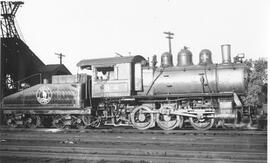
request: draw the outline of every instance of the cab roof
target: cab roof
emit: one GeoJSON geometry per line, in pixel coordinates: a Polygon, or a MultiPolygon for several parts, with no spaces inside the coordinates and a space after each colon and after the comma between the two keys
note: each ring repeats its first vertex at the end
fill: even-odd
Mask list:
{"type": "Polygon", "coordinates": [[[95,66],[95,67],[110,66],[117,64],[124,63],[137,63],[142,61],[146,59],[145,58],[139,55],[134,55],[136,56],[131,56],[115,57],[105,58],[93,59],[89,59],[81,60],[78,64],[77,62],[77,66],[81,68],[95,66]]]}

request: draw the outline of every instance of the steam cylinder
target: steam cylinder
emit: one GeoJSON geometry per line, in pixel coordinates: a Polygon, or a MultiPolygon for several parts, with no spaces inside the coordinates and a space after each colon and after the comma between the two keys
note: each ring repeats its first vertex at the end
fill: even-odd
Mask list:
{"type": "Polygon", "coordinates": [[[162,54],[161,57],[161,67],[172,67],[173,65],[173,58],[171,53],[167,52],[166,52],[162,54]]]}
{"type": "Polygon", "coordinates": [[[227,64],[231,63],[231,45],[229,44],[223,44],[225,45],[221,45],[222,58],[222,62],[223,64],[227,64]]]}
{"type": "Polygon", "coordinates": [[[199,64],[202,65],[213,64],[212,59],[212,55],[211,51],[207,49],[203,49],[203,51],[202,49],[199,55],[200,56],[199,60],[199,64]]]}
{"type": "Polygon", "coordinates": [[[192,59],[192,55],[191,51],[188,50],[187,47],[184,47],[178,54],[178,62],[177,66],[181,67],[182,66],[186,66],[193,65],[192,59]]]}

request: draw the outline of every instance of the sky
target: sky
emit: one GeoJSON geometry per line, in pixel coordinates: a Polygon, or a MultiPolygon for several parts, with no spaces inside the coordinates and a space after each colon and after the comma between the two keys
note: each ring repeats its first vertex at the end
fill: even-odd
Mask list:
{"type": "Polygon", "coordinates": [[[174,33],[174,38],[172,41],[172,51],[174,59],[174,63],[176,66],[177,53],[186,45],[193,54],[193,63],[198,65],[199,53],[202,49],[208,49],[212,51],[213,63],[221,63],[221,44],[231,44],[232,52],[232,57],[240,53],[245,53],[246,58],[250,59],[267,58],[267,54],[270,54],[270,4],[268,0],[75,0],[25,0],[23,5],[18,11],[16,17],[18,23],[24,40],[35,54],[46,64],[56,64],[60,62],[55,53],[61,53],[65,55],[63,62],[69,70],[73,73],[77,72],[76,64],[83,59],[89,59],[109,57],[115,57],[117,52],[124,56],[133,55],[141,55],[148,59],[157,54],[159,63],[161,54],[168,51],[168,41],[162,32],[169,31],[174,33]]]}

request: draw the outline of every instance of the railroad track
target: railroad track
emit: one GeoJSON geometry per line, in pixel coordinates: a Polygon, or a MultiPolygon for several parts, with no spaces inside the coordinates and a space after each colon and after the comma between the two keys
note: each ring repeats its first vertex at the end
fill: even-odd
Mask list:
{"type": "Polygon", "coordinates": [[[31,155],[35,157],[64,158],[74,159],[93,160],[99,160],[103,159],[119,161],[127,160],[138,161],[161,162],[179,162],[179,160],[191,161],[202,162],[218,161],[219,162],[265,162],[261,159],[264,158],[266,163],[266,157],[264,153],[254,153],[238,152],[230,153],[232,152],[198,151],[170,150],[158,150],[150,149],[152,150],[132,149],[126,149],[116,148],[114,149],[102,148],[65,147],[37,146],[5,146],[1,147],[1,155],[10,156],[19,156],[23,157],[31,155]]]}
{"type": "Polygon", "coordinates": [[[0,157],[28,157],[39,159],[43,158],[58,159],[83,160],[94,161],[105,160],[118,162],[127,160],[137,162],[143,161],[148,162],[238,162],[266,162],[267,158],[267,133],[264,131],[230,131],[231,134],[223,134],[229,131],[214,131],[200,132],[192,130],[182,131],[184,130],[176,130],[172,132],[167,132],[160,130],[155,130],[141,131],[130,129],[125,130],[117,129],[88,130],[81,132],[77,130],[52,132],[47,129],[31,130],[23,129],[15,129],[9,130],[1,128],[0,131],[1,140],[0,147],[0,157]]]}
{"type": "Polygon", "coordinates": [[[225,135],[231,136],[236,135],[240,136],[245,135],[267,135],[267,131],[253,130],[243,130],[215,129],[203,131],[193,130],[195,129],[185,130],[172,130],[168,131],[159,129],[139,130],[134,128],[128,127],[107,128],[95,129],[85,129],[81,130],[77,129],[70,129],[66,130],[66,129],[45,128],[37,128],[33,129],[29,128],[12,128],[5,126],[0,126],[0,132],[54,132],[75,133],[81,132],[90,133],[125,133],[146,134],[157,134],[186,135],[203,135],[207,136],[208,135],[214,135],[214,136],[218,135],[227,136],[225,135]]]}

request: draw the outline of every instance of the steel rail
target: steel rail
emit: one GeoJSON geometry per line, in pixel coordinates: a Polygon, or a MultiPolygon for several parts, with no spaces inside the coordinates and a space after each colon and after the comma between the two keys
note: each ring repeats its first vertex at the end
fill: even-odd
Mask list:
{"type": "Polygon", "coordinates": [[[16,133],[12,134],[8,133],[1,133],[1,139],[8,140],[17,140],[24,141],[22,140],[32,141],[36,140],[45,141],[60,141],[68,139],[77,141],[78,139],[81,143],[92,142],[122,142],[155,143],[178,144],[199,144],[206,145],[210,144],[221,145],[225,144],[226,145],[244,145],[249,144],[248,146],[255,145],[253,146],[260,145],[266,145],[267,139],[266,137],[260,137],[256,136],[252,137],[244,137],[240,136],[236,137],[235,136],[228,139],[228,137],[213,137],[215,136],[208,137],[186,136],[158,135],[154,136],[148,135],[138,135],[134,136],[134,134],[106,134],[108,135],[94,134],[89,135],[87,134],[68,134],[58,133],[53,134],[53,133],[49,134],[44,133],[40,134],[30,133],[16,133]]]}
{"type": "Polygon", "coordinates": [[[10,128],[6,126],[2,126],[1,128],[0,126],[0,132],[53,132],[51,133],[56,132],[62,133],[60,132],[69,133],[126,133],[147,134],[159,134],[164,135],[162,134],[175,135],[206,135],[204,136],[211,135],[216,136],[220,135],[225,136],[241,136],[256,135],[267,136],[267,131],[253,130],[231,130],[227,129],[223,130],[219,129],[213,129],[204,131],[192,130],[194,129],[188,130],[189,129],[181,130],[173,130],[167,131],[159,129],[141,130],[134,129],[131,127],[126,127],[110,128],[90,129],[86,129],[82,130],[78,129],[72,129],[64,130],[66,129],[45,128],[38,128],[34,129],[26,128],[10,128]]]}
{"type": "Polygon", "coordinates": [[[28,153],[30,152],[16,151],[1,151],[0,156],[19,157],[23,157],[25,160],[25,158],[30,156],[33,158],[38,158],[38,160],[43,158],[62,159],[66,160],[66,159],[70,160],[71,159],[75,160],[100,161],[112,161],[117,162],[126,161],[147,162],[164,163],[168,162],[173,163],[180,163],[178,162],[184,163],[188,162],[189,163],[207,163],[211,162],[226,163],[230,162],[231,163],[266,163],[266,160],[249,160],[251,159],[233,160],[216,159],[206,158],[190,158],[168,157],[161,157],[155,156],[157,157],[149,156],[131,156],[115,155],[93,154],[87,154],[61,153],[61,156],[57,153],[43,152],[34,152],[28,153]]]}
{"type": "Polygon", "coordinates": [[[230,152],[208,151],[194,151],[176,150],[172,150],[144,149],[143,148],[139,149],[135,149],[113,148],[96,148],[86,147],[88,148],[82,147],[63,147],[41,146],[19,146],[15,145],[11,146],[2,145],[0,148],[1,153],[4,151],[15,152],[19,152],[21,151],[28,152],[28,156],[34,156],[31,154],[36,152],[49,153],[61,155],[64,153],[77,154],[88,154],[91,159],[91,155],[99,154],[104,155],[108,155],[114,157],[115,155],[119,155],[126,156],[127,159],[131,156],[150,156],[153,158],[158,157],[171,158],[169,157],[178,158],[193,159],[191,158],[211,159],[215,160],[216,159],[231,161],[244,160],[260,160],[262,161],[267,159],[267,155],[266,152],[256,152],[252,153],[240,152],[230,152]]]}

